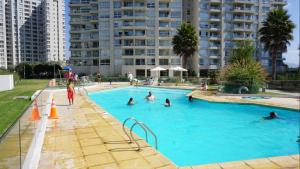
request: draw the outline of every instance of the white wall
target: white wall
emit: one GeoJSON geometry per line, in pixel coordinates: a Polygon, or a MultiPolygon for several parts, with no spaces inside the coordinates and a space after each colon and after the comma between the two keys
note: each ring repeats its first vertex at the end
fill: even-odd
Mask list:
{"type": "Polygon", "coordinates": [[[12,90],[14,87],[13,75],[0,75],[0,91],[12,90]]]}

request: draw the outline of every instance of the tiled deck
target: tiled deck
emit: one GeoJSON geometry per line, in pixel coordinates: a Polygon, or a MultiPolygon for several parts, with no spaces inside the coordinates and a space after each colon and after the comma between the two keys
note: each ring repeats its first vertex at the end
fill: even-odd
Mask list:
{"type": "MultiPolygon", "coordinates": [[[[40,169],[67,168],[87,168],[94,169],[98,168],[109,169],[146,169],[150,168],[167,169],[178,168],[177,166],[142,140],[139,141],[143,147],[143,150],[139,152],[133,151],[134,144],[130,144],[126,143],[127,138],[122,130],[122,126],[116,119],[109,115],[102,109],[84,96],[76,95],[75,105],[71,106],[67,106],[66,92],[61,90],[53,93],[58,107],[59,119],[49,121],[39,165],[40,169]]],[[[299,169],[299,155],[279,157],[232,162],[204,165],[199,166],[179,167],[181,169],[276,169],[280,168],[299,169]]],[[[94,91],[101,89],[101,87],[91,89],[94,91]]]]}
{"type": "Polygon", "coordinates": [[[134,151],[135,144],[128,144],[126,141],[127,139],[122,129],[122,125],[115,119],[109,115],[105,113],[105,111],[89,101],[88,99],[82,96],[76,95],[75,105],[71,106],[67,106],[67,102],[65,92],[61,91],[59,92],[55,92],[54,95],[58,107],[59,119],[49,121],[40,161],[39,168],[43,169],[64,168],[87,168],[94,169],[99,168],[112,169],[116,168],[133,169],[144,169],[157,168],[162,169],[173,168],[177,168],[173,163],[148,145],[142,140],[138,141],[144,147],[143,150],[138,152],[134,151]]]}

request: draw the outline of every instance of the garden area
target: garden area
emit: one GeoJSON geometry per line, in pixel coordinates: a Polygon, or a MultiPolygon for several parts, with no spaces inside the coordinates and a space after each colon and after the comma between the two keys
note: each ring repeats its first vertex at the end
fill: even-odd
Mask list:
{"type": "Polygon", "coordinates": [[[26,109],[31,103],[31,102],[33,102],[28,99],[14,99],[14,97],[19,96],[28,96],[29,98],[33,95],[36,90],[39,90],[45,88],[48,83],[48,80],[40,80],[33,79],[29,80],[21,80],[16,82],[14,90],[0,92],[0,122],[1,120],[0,127],[0,137],[5,131],[26,109]]]}

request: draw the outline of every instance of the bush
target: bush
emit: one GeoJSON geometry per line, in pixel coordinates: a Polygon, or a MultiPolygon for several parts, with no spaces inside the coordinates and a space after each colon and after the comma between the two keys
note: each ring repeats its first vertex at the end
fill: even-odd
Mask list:
{"type": "Polygon", "coordinates": [[[239,47],[233,51],[232,55],[230,59],[230,63],[226,68],[221,71],[221,79],[225,81],[224,92],[231,93],[238,93],[239,88],[243,86],[247,87],[249,89],[249,93],[258,93],[261,86],[262,88],[266,81],[266,72],[260,63],[255,61],[252,56],[254,50],[249,41],[246,41],[246,42],[238,44],[239,47]]]}
{"type": "MultiPolygon", "coordinates": [[[[25,68],[25,79],[36,79],[34,78],[43,79],[49,79],[54,77],[54,64],[52,63],[45,63],[35,64],[21,63],[15,67],[15,69],[22,78],[24,78],[24,66],[25,68]]],[[[55,69],[56,77],[58,76],[59,72],[58,70],[62,70],[62,68],[59,64],[55,64],[55,69]]]]}

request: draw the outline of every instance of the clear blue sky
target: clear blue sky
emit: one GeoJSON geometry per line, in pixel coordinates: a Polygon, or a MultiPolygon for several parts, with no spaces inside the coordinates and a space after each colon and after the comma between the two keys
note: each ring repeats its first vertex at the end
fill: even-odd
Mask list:
{"type": "MultiPolygon", "coordinates": [[[[300,4],[299,2],[300,0],[287,0],[288,4],[287,4],[286,8],[291,16],[291,20],[296,24],[296,28],[293,33],[294,39],[291,43],[292,44],[288,47],[288,51],[284,56],[286,59],[286,63],[291,66],[294,67],[298,66],[299,62],[299,51],[297,50],[300,43],[299,44],[300,34],[299,26],[300,19],[299,15],[300,4]]],[[[69,10],[68,3],[69,5],[69,0],[65,0],[66,12],[66,43],[67,47],[66,49],[66,53],[67,59],[70,55],[69,48],[70,43],[70,39],[69,30],[70,30],[69,23],[69,10]]]]}

